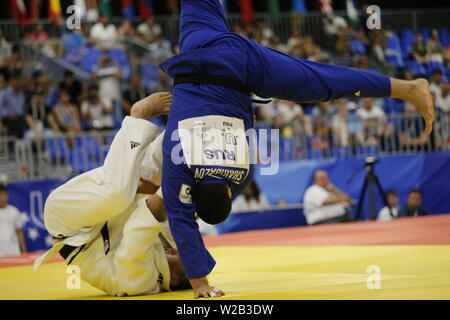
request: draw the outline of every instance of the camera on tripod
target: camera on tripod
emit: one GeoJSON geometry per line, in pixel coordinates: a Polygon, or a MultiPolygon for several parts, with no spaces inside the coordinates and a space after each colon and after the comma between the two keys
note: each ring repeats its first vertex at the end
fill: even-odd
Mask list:
{"type": "Polygon", "coordinates": [[[365,167],[367,171],[373,171],[374,165],[378,163],[379,163],[379,158],[378,160],[375,156],[365,157],[365,167]]]}

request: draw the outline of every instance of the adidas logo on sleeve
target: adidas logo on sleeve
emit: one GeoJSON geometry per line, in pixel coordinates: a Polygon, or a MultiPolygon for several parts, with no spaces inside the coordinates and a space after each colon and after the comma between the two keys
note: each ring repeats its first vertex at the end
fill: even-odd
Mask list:
{"type": "Polygon", "coordinates": [[[130,141],[131,149],[133,149],[140,146],[141,144],[141,143],[133,141],[130,141]]]}

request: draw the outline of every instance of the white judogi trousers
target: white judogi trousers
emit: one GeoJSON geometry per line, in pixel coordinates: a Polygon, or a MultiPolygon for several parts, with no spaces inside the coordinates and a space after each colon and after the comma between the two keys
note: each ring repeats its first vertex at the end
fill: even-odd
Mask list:
{"type": "Polygon", "coordinates": [[[170,280],[170,273],[164,248],[158,236],[163,231],[171,235],[167,228],[157,221],[145,204],[146,196],[136,195],[140,175],[160,186],[161,181],[162,145],[162,134],[155,140],[158,130],[156,126],[145,120],[126,117],[113,141],[103,166],[80,175],[70,180],[53,191],[47,199],[44,210],[44,219],[46,228],[53,237],[65,238],[35,262],[35,270],[44,262],[50,259],[65,245],[79,247],[84,245],[83,249],[73,251],[67,258],[67,262],[80,268],[82,279],[109,294],[119,296],[157,293],[163,290],[169,290],[170,280]],[[105,241],[100,231],[104,227],[106,222],[109,240],[105,241]]]}

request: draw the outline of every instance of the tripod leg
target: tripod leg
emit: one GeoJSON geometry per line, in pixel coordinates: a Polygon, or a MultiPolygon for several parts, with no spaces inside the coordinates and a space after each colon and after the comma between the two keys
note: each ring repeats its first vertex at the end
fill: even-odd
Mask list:
{"type": "Polygon", "coordinates": [[[356,212],[355,221],[357,221],[360,219],[362,207],[364,202],[365,195],[368,184],[368,176],[366,175],[363,185],[363,187],[359,198],[357,210],[356,212]]]}
{"type": "Polygon", "coordinates": [[[387,201],[387,199],[385,193],[377,176],[377,175],[374,174],[374,180],[378,190],[380,193],[382,197],[384,203],[389,209],[390,214],[392,218],[394,217],[392,211],[392,210],[387,201]]]}

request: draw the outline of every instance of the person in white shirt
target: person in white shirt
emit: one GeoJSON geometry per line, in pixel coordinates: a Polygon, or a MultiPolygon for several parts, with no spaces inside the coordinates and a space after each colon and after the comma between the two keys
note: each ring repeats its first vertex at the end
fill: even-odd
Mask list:
{"type": "Polygon", "coordinates": [[[306,189],[303,200],[304,212],[305,217],[309,225],[318,224],[322,224],[342,222],[347,222],[351,221],[349,210],[352,201],[350,197],[330,183],[327,172],[322,170],[317,170],[313,176],[313,185],[306,189]]]}
{"type": "Polygon", "coordinates": [[[104,48],[110,48],[114,46],[118,38],[117,31],[116,27],[112,24],[109,23],[108,17],[103,15],[104,16],[100,16],[99,21],[92,27],[90,32],[90,36],[97,44],[97,46],[104,48]]]}
{"type": "Polygon", "coordinates": [[[152,294],[164,291],[191,288],[186,277],[174,241],[167,224],[163,224],[164,219],[158,213],[157,205],[162,206],[162,200],[153,204],[154,194],[161,182],[162,144],[163,133],[158,136],[159,128],[147,120],[168,112],[172,99],[171,93],[156,93],[132,105],[131,115],[125,118],[111,145],[103,166],[80,175],[70,180],[53,191],[46,201],[44,209],[44,221],[47,230],[55,240],[54,247],[35,261],[34,270],[54,256],[58,251],[65,258],[68,265],[77,265],[81,272],[81,279],[113,296],[152,294]]]}
{"type": "Polygon", "coordinates": [[[436,96],[435,106],[443,112],[448,113],[450,112],[450,84],[448,83],[443,83],[441,87],[436,96]]]}
{"type": "Polygon", "coordinates": [[[362,101],[362,105],[356,112],[363,122],[364,126],[364,137],[367,144],[372,145],[379,145],[379,138],[383,136],[389,136],[392,132],[393,128],[391,124],[387,121],[386,115],[383,109],[378,104],[381,100],[376,100],[372,98],[363,98],[362,101]]]}
{"type": "Polygon", "coordinates": [[[93,79],[98,81],[99,87],[99,93],[101,102],[107,106],[114,108],[118,106],[121,100],[120,80],[122,76],[122,71],[117,63],[112,59],[106,50],[102,55],[102,56],[98,64],[95,68],[93,72],[93,79]]]}
{"type": "Polygon", "coordinates": [[[26,252],[26,245],[24,235],[21,229],[26,221],[26,220],[22,218],[17,208],[8,204],[9,196],[8,190],[4,185],[0,185],[0,256],[19,255],[26,252]]]}
{"type": "Polygon", "coordinates": [[[244,191],[244,193],[240,195],[234,200],[232,204],[232,208],[231,212],[235,213],[239,212],[250,211],[257,211],[264,210],[270,208],[270,205],[265,195],[260,192],[259,188],[253,180],[249,185],[244,191]]]}
{"type": "Polygon", "coordinates": [[[441,91],[441,86],[443,82],[443,80],[442,71],[439,69],[434,69],[431,74],[431,78],[430,85],[429,87],[431,92],[433,92],[436,96],[437,97],[440,95],[441,91]]]}
{"type": "Polygon", "coordinates": [[[399,198],[397,193],[393,190],[388,190],[385,195],[387,200],[388,206],[383,207],[378,214],[377,220],[380,221],[389,221],[397,217],[398,216],[399,206],[399,198]]]}
{"type": "Polygon", "coordinates": [[[112,113],[112,107],[104,104],[100,99],[98,86],[96,84],[92,84],[87,88],[87,92],[86,99],[81,106],[81,110],[82,118],[89,123],[89,129],[99,129],[97,130],[112,129],[114,126],[114,121],[112,113]]]}
{"type": "Polygon", "coordinates": [[[282,100],[277,100],[277,114],[276,121],[279,127],[290,124],[295,121],[299,121],[303,119],[303,111],[302,107],[294,102],[290,101],[282,100]]]}
{"type": "Polygon", "coordinates": [[[154,17],[150,16],[146,21],[140,24],[137,28],[137,32],[143,37],[145,41],[150,42],[154,41],[155,39],[161,35],[162,35],[162,30],[161,26],[157,23],[154,17]]]}

